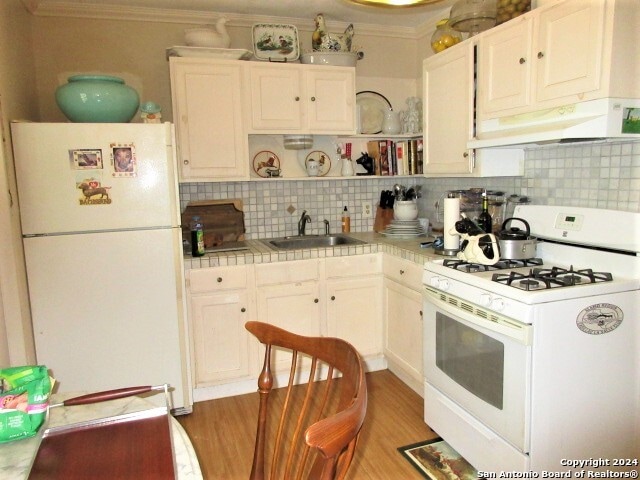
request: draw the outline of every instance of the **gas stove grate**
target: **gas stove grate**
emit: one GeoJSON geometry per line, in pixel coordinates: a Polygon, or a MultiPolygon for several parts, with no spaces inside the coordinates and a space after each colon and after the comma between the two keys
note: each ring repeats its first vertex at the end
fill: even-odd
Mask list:
{"type": "Polygon", "coordinates": [[[472,263],[457,259],[444,259],[443,266],[454,269],[470,273],[511,269],[532,266],[543,266],[543,261],[539,258],[529,258],[531,259],[511,260],[499,260],[495,265],[487,265],[472,263]]]}
{"type": "Polygon", "coordinates": [[[611,273],[605,272],[595,272],[591,269],[585,269],[575,270],[572,265],[569,269],[557,267],[553,267],[549,269],[539,268],[532,268],[529,273],[510,272],[503,274],[498,273],[493,275],[492,281],[500,283],[524,290],[538,290],[563,287],[602,282],[612,281],[613,277],[611,273]]]}

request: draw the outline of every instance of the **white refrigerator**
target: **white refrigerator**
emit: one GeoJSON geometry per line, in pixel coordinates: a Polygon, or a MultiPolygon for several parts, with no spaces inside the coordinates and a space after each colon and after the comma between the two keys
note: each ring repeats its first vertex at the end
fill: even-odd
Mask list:
{"type": "MultiPolygon", "coordinates": [[[[47,366],[58,383],[59,392],[89,392],[137,385],[170,384],[173,410],[176,414],[189,413],[192,407],[180,220],[173,128],[172,124],[106,124],[13,122],[11,126],[30,302],[38,363],[47,366]]],[[[160,405],[165,399],[155,394],[148,399],[160,405]]]]}

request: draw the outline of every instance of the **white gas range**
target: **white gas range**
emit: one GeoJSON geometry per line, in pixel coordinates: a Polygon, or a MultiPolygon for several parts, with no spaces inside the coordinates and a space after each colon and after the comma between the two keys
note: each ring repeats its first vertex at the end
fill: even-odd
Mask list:
{"type": "Polygon", "coordinates": [[[518,205],[513,216],[528,220],[532,235],[540,239],[535,258],[524,261],[502,261],[490,268],[445,258],[426,263],[423,278],[425,292],[424,321],[425,421],[480,471],[565,471],[573,466],[569,460],[629,458],[632,463],[621,468],[638,469],[640,433],[640,213],[569,207],[518,205]]]}

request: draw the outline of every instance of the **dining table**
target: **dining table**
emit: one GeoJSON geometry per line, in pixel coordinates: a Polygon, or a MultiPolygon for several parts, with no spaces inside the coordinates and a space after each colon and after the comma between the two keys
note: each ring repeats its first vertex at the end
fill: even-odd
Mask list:
{"type": "MultiPolygon", "coordinates": [[[[156,410],[157,406],[142,396],[130,396],[91,404],[69,406],[59,405],[65,400],[85,394],[87,392],[76,392],[74,393],[53,394],[50,399],[50,405],[46,422],[41,428],[53,430],[68,428],[78,424],[84,424],[122,416],[145,416],[146,412],[156,410]]],[[[42,431],[37,435],[0,444],[0,478],[10,478],[15,480],[28,479],[42,440],[42,431]]],[[[192,444],[187,434],[176,418],[168,414],[169,418],[171,443],[175,473],[175,478],[181,480],[198,480],[203,478],[200,466],[192,444]]],[[[85,455],[99,455],[99,450],[95,446],[87,445],[85,455]]],[[[145,438],[139,438],[135,441],[144,442],[145,438]]]]}

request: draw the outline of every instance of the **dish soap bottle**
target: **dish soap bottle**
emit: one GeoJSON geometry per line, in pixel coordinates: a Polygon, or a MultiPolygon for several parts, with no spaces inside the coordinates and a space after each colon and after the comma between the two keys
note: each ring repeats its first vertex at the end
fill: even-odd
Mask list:
{"type": "Polygon", "coordinates": [[[350,231],[350,215],[348,211],[347,206],[344,206],[343,212],[342,215],[342,232],[345,233],[349,233],[350,231]]]}
{"type": "Polygon", "coordinates": [[[482,195],[482,210],[478,218],[478,222],[480,227],[485,231],[483,232],[490,234],[492,231],[492,217],[488,211],[488,199],[486,189],[482,195]]]}
{"type": "Polygon", "coordinates": [[[199,216],[193,216],[190,224],[191,236],[192,257],[199,257],[205,255],[204,236],[204,230],[203,225],[199,216]]]}

